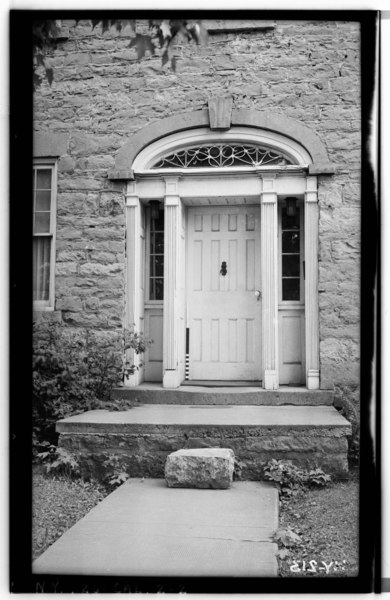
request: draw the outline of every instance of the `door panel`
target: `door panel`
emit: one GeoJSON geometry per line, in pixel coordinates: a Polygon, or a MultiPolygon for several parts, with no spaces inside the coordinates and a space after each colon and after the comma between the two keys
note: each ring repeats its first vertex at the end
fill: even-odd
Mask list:
{"type": "Polygon", "coordinates": [[[190,331],[190,379],[202,380],[261,380],[261,302],[256,299],[255,290],[260,288],[260,206],[189,207],[188,214],[188,269],[187,276],[188,324],[190,331]]]}
{"type": "Polygon", "coordinates": [[[153,340],[153,343],[145,350],[145,381],[149,382],[162,381],[163,365],[163,308],[145,308],[145,329],[146,337],[153,340]]]}
{"type": "Polygon", "coordinates": [[[304,308],[299,309],[279,310],[279,330],[280,382],[281,385],[301,385],[304,381],[305,366],[304,343],[304,308]]]}

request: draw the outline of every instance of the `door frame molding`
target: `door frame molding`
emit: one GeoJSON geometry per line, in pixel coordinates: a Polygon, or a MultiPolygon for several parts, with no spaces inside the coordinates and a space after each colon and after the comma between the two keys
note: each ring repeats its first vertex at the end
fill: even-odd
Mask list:
{"type": "MultiPolygon", "coordinates": [[[[196,128],[193,123],[191,131],[174,132],[163,139],[157,139],[135,157],[132,179],[127,176],[126,207],[127,215],[127,300],[126,325],[135,324],[136,329],[141,326],[141,300],[135,291],[140,289],[139,260],[140,220],[137,216],[137,207],[154,199],[163,200],[165,213],[164,321],[163,386],[176,389],[184,379],[185,363],[185,281],[183,265],[183,252],[178,251],[185,238],[185,206],[203,205],[246,204],[260,202],[261,218],[261,270],[263,297],[262,307],[263,385],[264,389],[279,389],[278,308],[278,196],[298,194],[304,198],[305,246],[305,335],[306,385],[308,389],[318,389],[320,384],[319,371],[318,266],[318,202],[316,169],[310,169],[311,154],[291,136],[283,136],[279,128],[274,134],[269,128],[262,132],[256,127],[233,127],[226,132],[212,132],[204,127],[196,128]],[[183,169],[177,168],[158,170],[149,168],[162,152],[184,146],[195,141],[237,141],[272,140],[272,148],[291,153],[297,164],[288,166],[183,169]],[[175,317],[183,321],[178,326],[175,317]]],[[[130,386],[138,385],[142,380],[142,372],[124,383],[130,386]]],[[[317,156],[325,157],[318,148],[317,156]]]]}
{"type": "MultiPolygon", "coordinates": [[[[134,240],[140,239],[139,225],[140,219],[134,217],[134,211],[141,203],[145,204],[152,198],[160,198],[164,203],[166,213],[165,250],[166,254],[164,308],[163,314],[164,326],[163,387],[177,388],[184,379],[185,360],[185,312],[184,308],[185,290],[185,280],[183,266],[184,254],[176,250],[182,244],[186,234],[183,226],[185,206],[210,205],[210,190],[219,190],[220,195],[214,197],[217,205],[260,203],[261,217],[261,271],[263,299],[262,304],[262,338],[263,354],[262,361],[263,373],[261,378],[265,389],[279,389],[279,369],[278,314],[279,310],[278,239],[278,197],[293,193],[304,196],[305,246],[305,339],[306,385],[307,389],[319,389],[318,275],[318,223],[317,178],[298,172],[289,174],[274,172],[233,175],[222,177],[211,170],[207,177],[204,173],[190,177],[190,185],[186,177],[156,177],[140,176],[137,182],[129,182],[127,192],[127,237],[128,241],[127,270],[127,325],[134,324],[139,330],[141,311],[131,307],[140,306],[141,300],[134,304],[140,284],[139,250],[134,249],[134,240]],[[176,317],[183,321],[178,324],[174,322],[176,317]]],[[[140,372],[125,383],[134,387],[143,380],[140,372]]]]}

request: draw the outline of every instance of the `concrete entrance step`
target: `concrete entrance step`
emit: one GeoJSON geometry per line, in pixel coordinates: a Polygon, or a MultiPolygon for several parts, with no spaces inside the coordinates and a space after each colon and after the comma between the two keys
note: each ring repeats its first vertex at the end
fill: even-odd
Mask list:
{"type": "Polygon", "coordinates": [[[181,387],[191,386],[191,387],[195,386],[211,388],[232,387],[243,387],[262,388],[262,380],[254,381],[235,381],[231,380],[227,381],[215,380],[186,380],[182,382],[181,387]]]}
{"type": "Polygon", "coordinates": [[[181,577],[227,576],[232,577],[260,577],[277,575],[276,544],[272,542],[272,535],[278,527],[278,492],[271,484],[255,482],[234,482],[231,488],[224,490],[176,489],[167,487],[164,479],[131,479],[111,494],[67,532],[33,563],[33,574],[50,574],[181,577]]]}
{"type": "Polygon", "coordinates": [[[163,477],[165,460],[168,454],[182,448],[195,448],[214,447],[231,448],[241,464],[241,478],[247,480],[259,480],[262,476],[263,465],[271,459],[293,460],[296,464],[305,468],[321,467],[327,472],[343,476],[348,472],[347,453],[348,449],[347,436],[351,435],[351,425],[331,406],[282,406],[194,405],[144,404],[122,412],[111,412],[104,410],[97,410],[70,417],[58,422],[56,427],[60,435],[59,444],[77,455],[84,473],[99,477],[102,473],[102,464],[109,454],[120,453],[131,476],[163,477]]]}
{"type": "Polygon", "coordinates": [[[299,406],[314,405],[332,405],[333,399],[333,392],[329,390],[308,390],[302,387],[283,387],[276,390],[266,390],[253,383],[252,386],[246,385],[240,387],[236,385],[222,387],[206,386],[204,381],[202,385],[183,385],[175,389],[162,388],[161,384],[144,383],[134,388],[121,387],[113,390],[113,398],[117,399],[121,398],[129,400],[137,404],[177,404],[216,405],[295,405],[299,406]]]}

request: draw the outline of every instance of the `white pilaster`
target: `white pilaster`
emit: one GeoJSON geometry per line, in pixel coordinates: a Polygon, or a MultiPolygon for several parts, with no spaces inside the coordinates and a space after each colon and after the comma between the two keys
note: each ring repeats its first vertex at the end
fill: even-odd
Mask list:
{"type": "Polygon", "coordinates": [[[317,180],[316,176],[308,176],[306,181],[305,204],[305,209],[304,213],[305,219],[305,306],[305,325],[306,357],[306,385],[308,389],[319,389],[319,328],[318,305],[318,213],[317,180]]]}
{"type": "MultiPolygon", "coordinates": [[[[141,308],[140,304],[141,282],[141,271],[140,267],[141,263],[141,203],[136,191],[136,182],[129,182],[126,197],[126,253],[127,275],[126,280],[127,292],[126,315],[126,327],[130,329],[134,329],[139,332],[141,308]]],[[[140,373],[138,369],[128,379],[125,377],[124,382],[124,386],[129,387],[136,387],[140,382],[140,373]]],[[[126,350],[126,359],[132,364],[138,366],[140,362],[140,357],[131,349],[126,350]]]]}
{"type": "Polygon", "coordinates": [[[262,347],[263,369],[264,374],[262,386],[266,389],[277,389],[279,384],[278,337],[278,264],[277,241],[277,206],[276,179],[275,175],[262,175],[261,207],[261,268],[262,290],[262,347]]]}
{"type": "Polygon", "coordinates": [[[164,240],[164,299],[163,322],[163,388],[175,388],[179,386],[182,380],[182,375],[180,371],[178,353],[180,329],[180,323],[178,311],[179,305],[180,271],[179,267],[180,261],[181,215],[182,207],[181,201],[178,191],[178,177],[166,177],[165,182],[164,225],[165,229],[164,240]]]}

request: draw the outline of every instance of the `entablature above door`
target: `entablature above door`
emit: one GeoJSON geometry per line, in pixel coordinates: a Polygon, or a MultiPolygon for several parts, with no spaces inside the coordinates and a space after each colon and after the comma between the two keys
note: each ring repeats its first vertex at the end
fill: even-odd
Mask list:
{"type": "MultiPolygon", "coordinates": [[[[211,198],[218,204],[247,203],[258,203],[263,189],[261,174],[255,173],[242,175],[232,174],[218,175],[214,174],[207,176],[203,174],[191,177],[183,176],[177,177],[177,194],[185,204],[211,204],[207,201],[211,198]]],[[[160,175],[159,177],[140,176],[134,181],[128,183],[127,192],[127,197],[137,197],[142,201],[165,198],[166,192],[166,185],[165,178],[160,175]]],[[[276,173],[274,189],[277,195],[303,195],[307,188],[307,179],[304,171],[292,173],[276,173]]]]}

